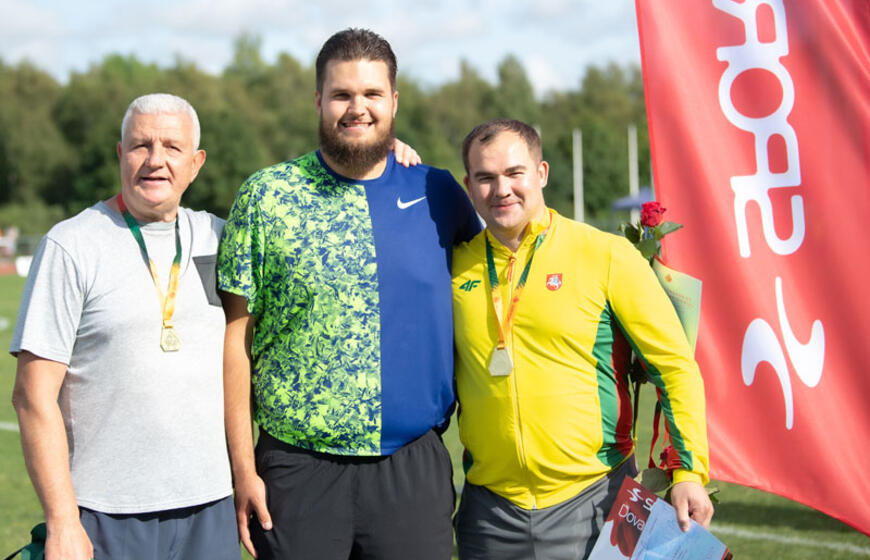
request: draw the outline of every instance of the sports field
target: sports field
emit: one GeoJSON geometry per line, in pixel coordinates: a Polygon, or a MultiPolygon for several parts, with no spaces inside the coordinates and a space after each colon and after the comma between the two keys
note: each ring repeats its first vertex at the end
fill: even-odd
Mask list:
{"type": "MultiPolygon", "coordinates": [[[[738,560],[820,559],[839,560],[870,557],[870,538],[833,519],[804,506],[770,494],[730,484],[713,483],[721,489],[720,500],[712,526],[713,532],[728,545],[738,560]]],[[[0,559],[27,542],[30,527],[41,520],[41,510],[26,474],[15,425],[15,415],[10,403],[16,361],[7,353],[24,280],[13,276],[0,276],[0,370],[0,559]]],[[[653,398],[651,394],[641,399],[645,409],[641,412],[640,449],[648,449],[650,408],[653,398]]],[[[460,445],[452,428],[445,436],[454,458],[456,485],[462,485],[462,475],[459,465],[460,445]]]]}

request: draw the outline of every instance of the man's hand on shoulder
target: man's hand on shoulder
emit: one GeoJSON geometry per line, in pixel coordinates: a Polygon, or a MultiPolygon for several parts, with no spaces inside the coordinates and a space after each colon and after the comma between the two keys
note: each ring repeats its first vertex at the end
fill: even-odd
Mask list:
{"type": "Polygon", "coordinates": [[[94,550],[91,542],[80,522],[76,519],[68,523],[47,523],[47,532],[45,550],[45,560],[91,560],[94,556],[94,550]]]}
{"type": "Polygon", "coordinates": [[[422,160],[418,153],[412,147],[397,139],[394,139],[393,149],[395,153],[396,161],[406,167],[422,163],[422,160]]]}
{"type": "Polygon", "coordinates": [[[706,490],[700,483],[692,481],[683,481],[675,484],[671,490],[671,502],[676,511],[677,519],[681,529],[685,532],[690,529],[690,519],[694,520],[705,528],[709,528],[714,511],[713,505],[706,490]]]}

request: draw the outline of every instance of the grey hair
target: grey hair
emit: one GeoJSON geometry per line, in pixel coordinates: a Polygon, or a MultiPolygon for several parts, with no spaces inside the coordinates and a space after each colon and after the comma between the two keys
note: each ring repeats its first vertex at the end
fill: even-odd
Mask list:
{"type": "Polygon", "coordinates": [[[129,122],[134,114],[145,114],[149,115],[160,114],[173,114],[186,113],[190,118],[192,123],[193,141],[194,150],[199,149],[200,135],[200,126],[197,114],[191,104],[183,98],[168,93],[153,93],[141,96],[133,100],[129,105],[124,115],[121,126],[121,142],[125,139],[129,122]]]}

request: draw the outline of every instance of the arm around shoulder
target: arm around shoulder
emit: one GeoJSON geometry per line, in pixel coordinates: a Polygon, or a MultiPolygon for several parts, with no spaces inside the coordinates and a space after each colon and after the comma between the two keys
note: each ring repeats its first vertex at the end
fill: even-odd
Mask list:
{"type": "Polygon", "coordinates": [[[423,162],[421,158],[414,148],[398,139],[394,139],[393,150],[394,148],[395,157],[397,162],[405,167],[414,166],[423,162]]]}

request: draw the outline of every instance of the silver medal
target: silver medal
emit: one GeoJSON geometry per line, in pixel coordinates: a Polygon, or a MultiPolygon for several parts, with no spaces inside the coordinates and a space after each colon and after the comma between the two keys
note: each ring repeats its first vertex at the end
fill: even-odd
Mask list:
{"type": "Polygon", "coordinates": [[[510,374],[513,366],[510,354],[506,348],[497,348],[494,349],[490,360],[489,369],[492,376],[506,376],[510,374]]]}

